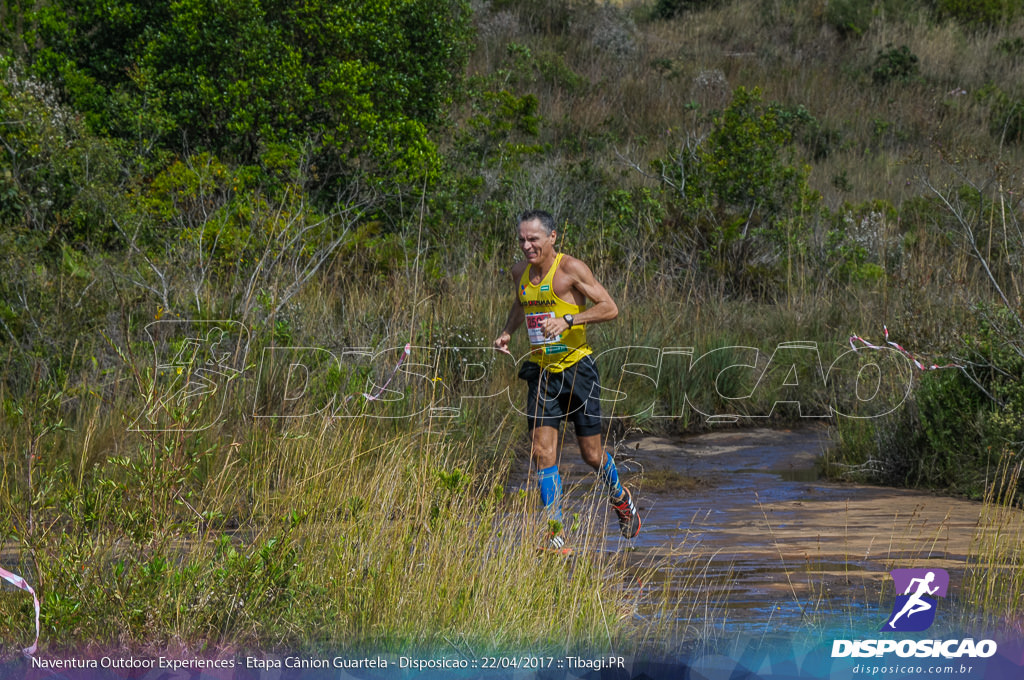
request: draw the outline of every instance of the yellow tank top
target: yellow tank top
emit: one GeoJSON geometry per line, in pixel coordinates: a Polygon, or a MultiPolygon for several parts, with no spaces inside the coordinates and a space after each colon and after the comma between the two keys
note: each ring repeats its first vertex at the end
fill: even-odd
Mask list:
{"type": "Polygon", "coordinates": [[[554,338],[545,338],[540,325],[544,318],[559,318],[567,314],[577,314],[583,310],[582,306],[563,300],[555,294],[553,283],[554,274],[563,258],[559,252],[553,265],[539,284],[533,285],[530,281],[530,265],[525,269],[519,283],[518,298],[523,309],[531,350],[531,360],[550,372],[560,372],[593,352],[587,343],[585,324],[576,325],[554,338]]]}

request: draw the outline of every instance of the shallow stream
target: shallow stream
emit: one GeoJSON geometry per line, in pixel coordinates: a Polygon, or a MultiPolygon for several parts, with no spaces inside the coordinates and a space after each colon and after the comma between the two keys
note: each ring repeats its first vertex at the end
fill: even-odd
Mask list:
{"type": "MultiPolygon", "coordinates": [[[[979,503],[916,491],[826,481],[818,478],[818,462],[830,443],[826,428],[814,427],[793,430],[755,429],[716,431],[679,439],[640,437],[620,447],[617,457],[623,481],[632,487],[644,524],[640,536],[626,543],[609,513],[605,543],[606,550],[629,550],[633,561],[660,566],[656,579],[694,602],[680,611],[702,611],[701,620],[688,622],[709,635],[786,633],[813,630],[823,634],[880,629],[889,614],[893,597],[890,569],[910,567],[942,568],[950,572],[951,593],[958,593],[983,506],[979,503]]],[[[586,495],[594,479],[571,443],[566,443],[561,462],[569,503],[586,495]]]]}

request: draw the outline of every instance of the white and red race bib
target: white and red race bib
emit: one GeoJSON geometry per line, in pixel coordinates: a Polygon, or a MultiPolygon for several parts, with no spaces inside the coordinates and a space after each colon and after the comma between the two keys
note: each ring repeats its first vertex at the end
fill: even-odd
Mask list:
{"type": "Polygon", "coordinates": [[[552,310],[547,312],[539,312],[526,314],[526,322],[529,341],[531,345],[539,345],[552,343],[562,339],[560,334],[551,338],[545,337],[542,324],[544,320],[548,319],[555,318],[555,314],[552,310]]]}

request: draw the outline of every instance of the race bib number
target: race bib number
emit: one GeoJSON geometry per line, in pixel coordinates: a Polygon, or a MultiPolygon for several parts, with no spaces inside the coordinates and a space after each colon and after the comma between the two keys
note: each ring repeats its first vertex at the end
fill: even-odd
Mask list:
{"type": "Polygon", "coordinates": [[[561,334],[550,338],[545,337],[542,326],[543,320],[556,317],[554,312],[538,312],[526,314],[526,322],[529,341],[531,345],[540,345],[552,343],[561,339],[561,334]]]}

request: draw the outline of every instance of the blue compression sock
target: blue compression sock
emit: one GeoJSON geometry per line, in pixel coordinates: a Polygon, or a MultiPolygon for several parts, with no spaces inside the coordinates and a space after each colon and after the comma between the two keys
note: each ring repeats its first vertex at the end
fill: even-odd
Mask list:
{"type": "Polygon", "coordinates": [[[623,496],[624,491],[620,481],[615,463],[610,452],[606,452],[606,458],[604,463],[598,473],[599,478],[606,486],[612,498],[618,500],[623,496]]]}
{"type": "Polygon", "coordinates": [[[557,465],[539,471],[538,478],[538,484],[541,498],[548,520],[562,521],[562,481],[557,465]]]}

